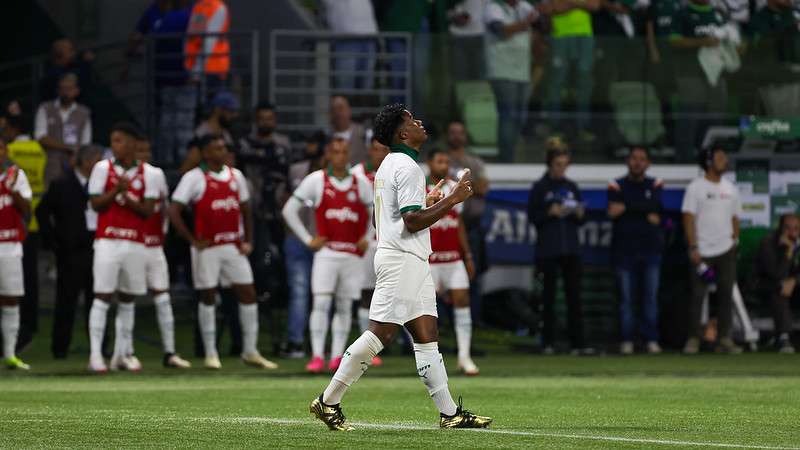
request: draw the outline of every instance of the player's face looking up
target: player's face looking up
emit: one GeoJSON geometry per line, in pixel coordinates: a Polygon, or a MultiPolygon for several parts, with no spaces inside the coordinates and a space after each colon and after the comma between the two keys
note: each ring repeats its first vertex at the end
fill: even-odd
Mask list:
{"type": "Polygon", "coordinates": [[[647,154],[644,150],[637,148],[633,148],[628,158],[628,167],[630,175],[635,178],[641,178],[645,173],[649,167],[650,163],[647,154]]]}
{"type": "Polygon", "coordinates": [[[417,147],[427,140],[428,136],[426,131],[420,120],[416,120],[410,112],[406,110],[404,113],[404,117],[403,122],[399,128],[398,126],[398,135],[401,141],[405,141],[412,147],[417,147]]]}
{"type": "Polygon", "coordinates": [[[137,140],[132,136],[120,131],[113,131],[111,134],[111,147],[114,157],[119,160],[126,160],[134,157],[137,150],[137,140]]]}
{"type": "Polygon", "coordinates": [[[331,167],[336,171],[342,171],[346,169],[349,159],[349,148],[347,142],[343,139],[334,139],[328,146],[327,156],[331,167]]]}
{"type": "Polygon", "coordinates": [[[214,139],[207,144],[202,150],[202,155],[204,160],[212,170],[218,170],[225,162],[227,151],[224,141],[221,139],[214,139]]]}
{"type": "Polygon", "coordinates": [[[449,169],[449,155],[443,152],[439,152],[432,157],[428,162],[430,173],[433,177],[437,179],[441,179],[447,176],[449,169]]]}

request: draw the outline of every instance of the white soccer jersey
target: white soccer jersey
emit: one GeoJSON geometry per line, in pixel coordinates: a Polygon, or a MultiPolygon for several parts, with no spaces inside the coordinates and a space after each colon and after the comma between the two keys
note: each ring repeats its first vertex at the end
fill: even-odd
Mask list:
{"type": "Polygon", "coordinates": [[[430,231],[426,228],[413,234],[406,229],[401,213],[425,208],[426,184],[424,173],[415,160],[416,152],[407,147],[406,152],[392,150],[390,154],[386,156],[375,176],[375,216],[378,239],[378,249],[382,248],[407,252],[427,261],[431,253],[430,231]]]}

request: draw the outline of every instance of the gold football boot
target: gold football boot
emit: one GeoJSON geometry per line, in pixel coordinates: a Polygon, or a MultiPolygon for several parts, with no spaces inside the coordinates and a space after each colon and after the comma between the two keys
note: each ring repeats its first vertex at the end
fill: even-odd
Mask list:
{"type": "Polygon", "coordinates": [[[322,395],[312,401],[309,408],[312,415],[313,415],[327,425],[331,431],[352,431],[353,429],[347,422],[339,404],[335,405],[327,405],[322,402],[322,395]]]}
{"type": "Polygon", "coordinates": [[[479,416],[463,409],[462,404],[462,398],[459,396],[458,405],[456,412],[453,416],[447,416],[443,414],[440,414],[440,428],[487,428],[492,423],[493,419],[489,417],[479,416]]]}

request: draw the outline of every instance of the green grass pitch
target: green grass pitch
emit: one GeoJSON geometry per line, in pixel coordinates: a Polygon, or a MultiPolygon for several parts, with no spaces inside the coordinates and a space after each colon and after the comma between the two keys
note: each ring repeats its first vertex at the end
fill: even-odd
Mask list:
{"type": "MultiPolygon", "coordinates": [[[[690,357],[673,354],[628,357],[610,356],[587,357],[519,355],[492,349],[488,357],[476,358],[483,374],[472,379],[455,374],[455,356],[445,355],[453,396],[463,395],[465,408],[496,419],[490,431],[438,430],[437,412],[417,376],[412,356],[389,356],[384,367],[372,368],[350,391],[343,401],[344,412],[357,428],[353,433],[332,433],[310,417],[307,404],[326,386],[329,376],[309,376],[302,372],[304,361],[279,360],[282,369],[271,373],[245,367],[236,358],[223,359],[223,369],[217,373],[198,368],[183,372],[161,368],[157,347],[140,341],[136,345],[145,370],[140,374],[114,373],[98,376],[85,374],[85,356],[73,353],[67,361],[52,361],[47,353],[47,337],[42,336],[24,356],[34,369],[29,373],[0,371],[0,448],[289,448],[667,448],[800,448],[800,356],[763,353],[728,356],[710,354],[690,357]]],[[[183,354],[188,355],[188,336],[179,337],[183,354]]],[[[85,339],[79,338],[78,346],[85,349],[85,339]]],[[[203,362],[190,358],[197,367],[203,362]]]]}

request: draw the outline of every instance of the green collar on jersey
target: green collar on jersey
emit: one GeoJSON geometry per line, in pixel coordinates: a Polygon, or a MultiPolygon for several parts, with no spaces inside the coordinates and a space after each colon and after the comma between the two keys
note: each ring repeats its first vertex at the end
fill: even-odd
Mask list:
{"type": "Polygon", "coordinates": [[[696,11],[701,12],[708,12],[712,11],[712,6],[709,4],[704,5],[695,3],[690,0],[687,5],[690,8],[696,11]]]}
{"type": "Polygon", "coordinates": [[[126,170],[131,168],[136,167],[139,165],[139,161],[135,159],[133,161],[132,165],[129,167],[124,167],[120,161],[116,158],[113,159],[113,164],[121,167],[126,170]]]}
{"type": "Polygon", "coordinates": [[[412,158],[415,162],[419,162],[418,161],[419,152],[416,150],[404,144],[394,144],[390,145],[390,152],[396,152],[403,153],[407,155],[412,158]]]}
{"type": "Polygon", "coordinates": [[[365,161],[363,163],[365,169],[365,173],[372,173],[374,168],[369,160],[365,161]]]}
{"type": "Polygon", "coordinates": [[[339,180],[343,180],[350,176],[350,167],[349,164],[346,168],[346,174],[342,177],[336,177],[333,172],[333,168],[331,164],[328,165],[327,173],[329,177],[333,177],[339,179],[339,180]]]}
{"type": "Polygon", "coordinates": [[[200,162],[199,166],[203,172],[209,172],[220,173],[224,170],[225,166],[225,163],[221,166],[220,170],[216,171],[214,171],[210,169],[205,161],[201,162],[200,162]]]}

